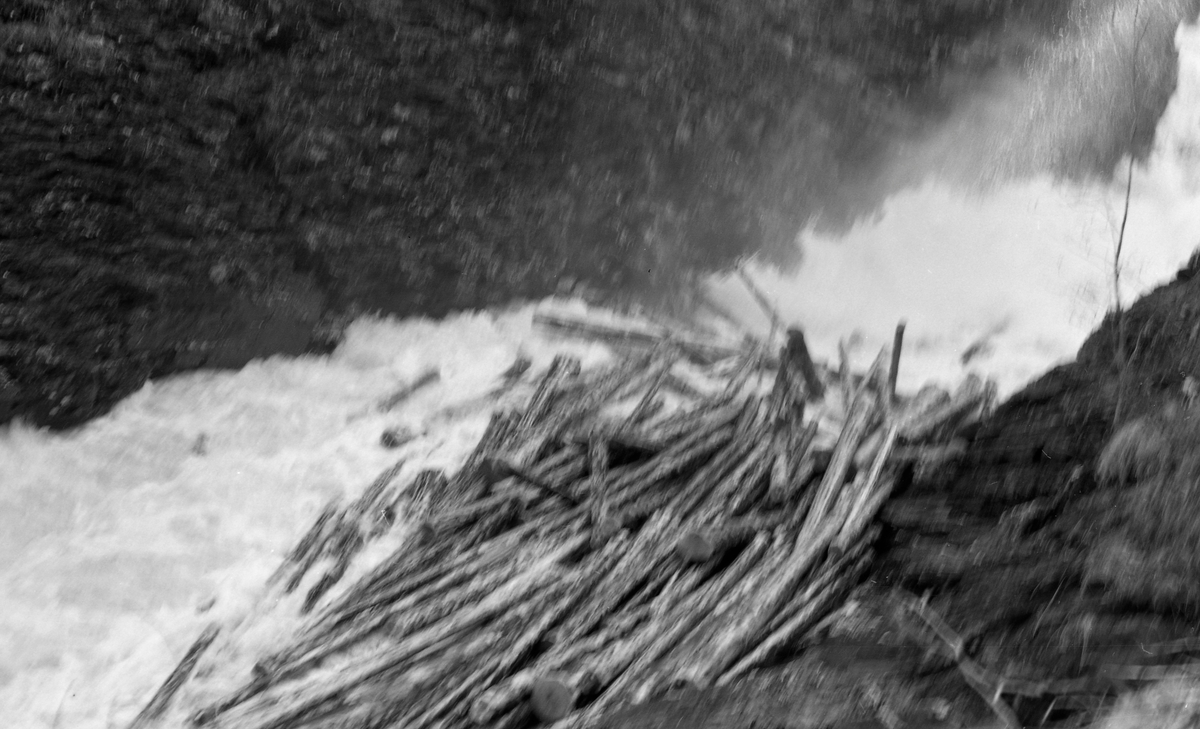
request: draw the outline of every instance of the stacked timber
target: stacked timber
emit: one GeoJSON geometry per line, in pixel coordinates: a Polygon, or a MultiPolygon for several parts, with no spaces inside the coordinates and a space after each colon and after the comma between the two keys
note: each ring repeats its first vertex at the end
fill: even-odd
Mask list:
{"type": "Polygon", "coordinates": [[[895,486],[904,463],[948,440],[956,425],[986,406],[991,390],[976,381],[952,396],[931,391],[904,400],[893,393],[896,357],[882,352],[866,375],[818,373],[797,331],[777,354],[753,343],[729,348],[667,330],[633,329],[587,320],[544,315],[537,323],[566,334],[604,340],[621,353],[610,365],[587,372],[572,358],[558,357],[542,372],[518,372],[507,380],[531,375],[522,407],[497,411],[475,449],[455,473],[427,471],[399,480],[400,465],[385,472],[354,502],[327,507],[270,580],[273,593],[298,605],[294,632],[262,654],[241,680],[194,707],[173,700],[218,631],[208,630],[135,721],[134,727],[193,725],[225,729],[523,726],[585,727],[621,703],[642,702],[681,684],[703,687],[727,684],[789,649],[842,600],[870,563],[875,517],[895,486]],[[406,529],[402,545],[365,572],[350,567],[381,535],[406,529]]]}

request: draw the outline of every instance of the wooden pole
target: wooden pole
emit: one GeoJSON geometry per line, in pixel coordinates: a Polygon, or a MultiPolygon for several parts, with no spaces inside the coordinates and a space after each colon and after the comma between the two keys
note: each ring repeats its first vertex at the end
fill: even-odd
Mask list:
{"type": "Polygon", "coordinates": [[[896,326],[891,354],[891,362],[888,377],[888,383],[887,396],[889,406],[894,406],[896,402],[896,389],[900,359],[906,323],[903,319],[896,326]]]}

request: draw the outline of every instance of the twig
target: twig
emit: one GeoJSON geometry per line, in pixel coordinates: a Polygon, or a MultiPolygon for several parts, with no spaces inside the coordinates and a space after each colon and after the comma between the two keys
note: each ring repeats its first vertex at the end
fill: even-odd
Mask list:
{"type": "Polygon", "coordinates": [[[772,326],[772,331],[779,331],[782,327],[783,319],[765,295],[753,281],[741,266],[736,269],[736,274],[758,304],[769,318],[772,326]]]}

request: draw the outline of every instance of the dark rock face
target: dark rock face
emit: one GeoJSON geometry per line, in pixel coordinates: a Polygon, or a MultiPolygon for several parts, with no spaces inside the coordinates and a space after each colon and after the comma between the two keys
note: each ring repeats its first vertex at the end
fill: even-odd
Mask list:
{"type": "MultiPolygon", "coordinates": [[[[256,356],[327,349],[346,320],[361,312],[432,315],[550,294],[560,281],[579,281],[586,289],[678,301],[696,278],[752,254],[777,263],[796,262],[795,232],[812,219],[836,229],[873,210],[889,193],[876,174],[901,142],[944,114],[962,80],[1024,61],[1038,36],[1053,37],[1069,20],[1067,0],[976,3],[812,0],[804,3],[611,0],[8,0],[0,15],[0,423],[18,414],[37,424],[68,427],[101,413],[148,378],[194,367],[235,367],[256,356]],[[1020,27],[1018,44],[991,30],[1020,27]]],[[[1174,81],[1164,62],[1158,78],[1147,78],[1144,133],[1130,143],[1142,151],[1174,81]]],[[[1106,149],[1080,166],[1108,170],[1126,150],[1106,149]]],[[[1155,36],[1153,52],[1167,59],[1173,50],[1155,36]]]]}
{"type": "Polygon", "coordinates": [[[1194,578],[1197,426],[1194,393],[1182,385],[1198,355],[1190,312],[1200,304],[1200,287],[1187,275],[1141,299],[1128,313],[1127,332],[1143,331],[1141,345],[1122,371],[1114,365],[1115,316],[1085,342],[1077,361],[1054,369],[1011,398],[973,432],[961,458],[940,472],[920,472],[882,510],[883,535],[876,545],[877,562],[841,617],[821,630],[784,663],[762,670],[732,686],[623,708],[598,726],[829,727],[896,725],[882,720],[900,717],[904,726],[976,726],[991,720],[991,710],[962,679],[943,642],[897,611],[893,590],[927,597],[929,606],[961,636],[968,656],[999,678],[1035,681],[1071,679],[1089,687],[1089,695],[1002,696],[1026,726],[1035,726],[1050,716],[1074,726],[1149,679],[1190,658],[1179,654],[1180,639],[1193,639],[1198,611],[1194,578]],[[1099,455],[1119,424],[1146,421],[1164,429],[1173,475],[1149,469],[1118,480],[1097,467],[1099,455]],[[1123,415],[1114,423],[1119,401],[1123,415]]]}

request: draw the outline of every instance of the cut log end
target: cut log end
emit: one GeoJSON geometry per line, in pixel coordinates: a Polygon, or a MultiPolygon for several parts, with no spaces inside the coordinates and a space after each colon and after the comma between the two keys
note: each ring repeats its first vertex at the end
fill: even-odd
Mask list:
{"type": "Polygon", "coordinates": [[[676,554],[688,563],[702,563],[712,559],[716,551],[716,545],[713,539],[706,535],[690,531],[681,536],[676,543],[675,548],[676,554]]]}
{"type": "Polygon", "coordinates": [[[568,685],[561,679],[554,677],[538,677],[531,686],[529,702],[534,715],[543,723],[550,723],[565,717],[574,707],[574,694],[568,685]]]}
{"type": "Polygon", "coordinates": [[[515,475],[512,465],[502,458],[498,456],[492,456],[483,459],[479,465],[479,472],[485,484],[492,486],[499,482],[511,477],[515,475]]]}

